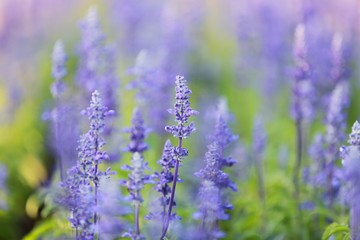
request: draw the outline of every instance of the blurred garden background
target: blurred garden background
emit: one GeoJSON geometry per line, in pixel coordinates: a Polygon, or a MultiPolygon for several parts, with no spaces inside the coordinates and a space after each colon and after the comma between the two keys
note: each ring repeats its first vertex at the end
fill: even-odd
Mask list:
{"type": "MultiPolygon", "coordinates": [[[[77,140],[88,128],[87,118],[79,113],[88,106],[91,96],[86,89],[88,76],[81,69],[90,64],[102,66],[100,71],[104,81],[99,85],[104,98],[111,95],[114,102],[107,102],[116,113],[109,123],[116,130],[104,135],[111,160],[103,164],[117,172],[111,183],[124,197],[128,192],[117,182],[128,175],[119,166],[130,164],[131,154],[125,150],[130,140],[126,128],[130,126],[133,110],[136,106],[144,114],[144,122],[151,130],[146,141],[150,148],[143,154],[151,169],[149,173],[162,170],[158,163],[166,139],[176,140],[163,127],[174,120],[167,110],[173,106],[175,76],[184,75],[192,92],[191,105],[200,113],[193,118],[197,130],[183,144],[189,151],[189,156],[181,162],[180,175],[183,182],[178,184],[176,195],[176,212],[182,219],[171,226],[169,239],[196,239],[192,232],[199,223],[194,215],[199,205],[198,194],[201,180],[193,174],[201,169],[214,127],[216,111],[221,112],[229,127],[238,137],[226,151],[237,163],[225,170],[237,187],[236,192],[226,190],[225,194],[234,207],[228,213],[230,219],[218,222],[225,239],[320,239],[329,225],[336,222],[333,239],[350,239],[350,204],[347,196],[348,182],[342,173],[343,169],[338,149],[345,144],[353,124],[360,116],[360,103],[357,97],[360,92],[360,2],[356,0],[112,0],[0,0],[0,239],[71,239],[71,227],[67,220],[67,212],[56,204],[56,195],[61,177],[59,161],[63,162],[63,168],[69,168],[77,162],[77,140]],[[54,90],[52,69],[54,44],[58,39],[62,41],[67,57],[63,94],[59,98],[54,90]],[[297,168],[299,124],[293,105],[297,101],[307,101],[302,110],[311,112],[309,119],[302,118],[301,166],[297,168]],[[331,164],[335,176],[331,181],[331,200],[328,199],[327,182],[318,179],[322,166],[319,161],[332,159],[331,164]],[[306,61],[306,74],[311,86],[310,94],[297,95],[298,69],[304,68],[302,60],[306,61]],[[341,126],[333,126],[328,112],[339,105],[340,110],[334,115],[341,115],[341,126]],[[54,133],[54,109],[59,109],[60,104],[65,110],[56,114],[61,124],[59,132],[54,133]],[[93,40],[104,46],[101,53],[83,54],[93,46],[93,40]],[[327,136],[337,130],[336,148],[327,141],[327,136]],[[334,91],[340,83],[346,83],[346,91],[339,97],[334,91]],[[336,149],[332,157],[320,156],[330,146],[336,149]],[[294,182],[299,169],[299,190],[294,182]],[[91,64],[84,56],[94,59],[91,64]]],[[[144,219],[156,198],[157,193],[150,184],[144,187],[140,222],[146,239],[158,239],[150,221],[144,219]]],[[[134,218],[125,214],[118,216],[122,225],[119,229],[127,228],[134,218]]],[[[121,235],[114,234],[103,239],[120,239],[121,235]]]]}

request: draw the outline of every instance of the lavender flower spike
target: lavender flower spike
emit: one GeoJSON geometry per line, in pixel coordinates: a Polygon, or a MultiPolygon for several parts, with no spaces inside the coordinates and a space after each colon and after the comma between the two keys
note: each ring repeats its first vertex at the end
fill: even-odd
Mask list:
{"type": "Polygon", "coordinates": [[[143,199],[140,192],[144,188],[145,184],[152,182],[150,175],[144,174],[145,170],[149,170],[148,164],[143,158],[139,152],[135,152],[132,157],[131,165],[126,165],[121,169],[125,170],[130,171],[130,173],[127,180],[122,181],[121,184],[125,186],[130,194],[131,200],[134,206],[135,210],[135,232],[131,233],[127,232],[128,233],[123,234],[123,237],[130,237],[137,240],[139,239],[143,239],[143,237],[140,233],[139,218],[139,210],[143,199]]]}
{"type": "Polygon", "coordinates": [[[135,214],[135,230],[133,233],[127,232],[122,236],[126,237],[130,237],[133,239],[141,239],[144,237],[140,234],[139,217],[139,212],[141,204],[143,200],[140,193],[146,183],[152,183],[152,179],[150,175],[143,174],[145,170],[149,169],[147,161],[145,162],[142,155],[144,151],[148,149],[148,145],[144,141],[145,138],[149,130],[144,126],[144,121],[140,111],[136,108],[133,113],[132,118],[132,125],[128,132],[130,135],[130,142],[127,147],[127,151],[132,152],[133,154],[131,162],[131,166],[126,165],[121,169],[126,170],[131,172],[128,176],[129,179],[121,182],[121,184],[126,186],[131,196],[132,203],[134,204],[135,214]]]}
{"type": "Polygon", "coordinates": [[[175,116],[175,121],[179,124],[170,126],[166,126],[165,130],[173,134],[174,137],[178,138],[178,146],[173,149],[173,153],[175,160],[175,166],[174,175],[170,198],[168,211],[164,222],[163,229],[160,239],[164,239],[168,230],[169,225],[172,215],[172,209],[174,205],[175,194],[176,188],[176,184],[178,180],[178,176],[179,166],[181,160],[188,155],[188,150],[182,147],[182,142],[184,138],[188,138],[195,129],[194,122],[187,125],[189,117],[193,115],[197,115],[199,113],[190,107],[190,97],[191,91],[186,84],[186,81],[183,76],[176,76],[175,87],[176,94],[175,97],[176,101],[173,109],[168,110],[169,113],[175,116]]]}
{"type": "Polygon", "coordinates": [[[199,197],[201,203],[199,207],[199,211],[194,214],[194,217],[202,220],[202,230],[204,235],[204,239],[216,239],[224,236],[224,233],[219,230],[218,224],[219,220],[226,220],[230,217],[224,211],[232,209],[232,205],[222,199],[223,197],[223,190],[229,188],[234,191],[237,191],[237,187],[235,183],[231,181],[229,175],[223,171],[224,166],[230,167],[236,162],[230,157],[226,157],[224,154],[226,148],[231,143],[237,140],[238,136],[232,134],[226,123],[220,115],[215,126],[215,130],[213,135],[210,139],[213,141],[207,146],[208,150],[205,154],[205,167],[194,174],[202,180],[199,197]],[[209,196],[213,194],[217,194],[211,197],[209,196]]]}
{"type": "Polygon", "coordinates": [[[176,102],[173,109],[168,110],[169,113],[175,116],[175,121],[179,123],[177,125],[167,126],[165,128],[166,131],[172,133],[174,137],[181,139],[189,137],[190,135],[195,129],[194,123],[190,123],[187,127],[185,124],[187,124],[189,118],[193,115],[197,115],[199,113],[190,107],[190,102],[189,102],[191,91],[186,84],[186,81],[183,76],[176,76],[176,80],[175,82],[176,86],[175,88],[176,94],[175,98],[176,102]]]}
{"type": "Polygon", "coordinates": [[[133,153],[137,152],[141,154],[146,150],[148,149],[148,145],[144,142],[144,140],[149,131],[148,129],[144,127],[144,121],[141,113],[137,108],[133,111],[132,120],[132,125],[130,129],[127,131],[129,132],[131,136],[130,135],[131,142],[128,144],[127,149],[128,151],[133,153]]]}
{"type": "Polygon", "coordinates": [[[57,160],[59,169],[60,175],[61,180],[63,180],[64,167],[63,160],[61,154],[61,150],[59,133],[60,129],[60,99],[61,94],[65,91],[65,85],[63,79],[67,73],[66,66],[67,56],[64,49],[63,43],[59,39],[55,44],[52,55],[52,77],[54,78],[54,82],[52,84],[50,89],[53,97],[55,101],[55,107],[53,110],[52,122],[54,130],[54,139],[56,147],[57,160]]]}
{"type": "Polygon", "coordinates": [[[348,200],[350,204],[350,215],[351,235],[353,240],[360,240],[360,203],[358,200],[360,197],[360,160],[360,149],[359,151],[360,143],[360,125],[358,121],[356,121],[353,126],[348,142],[350,146],[343,147],[339,150],[342,152],[343,163],[345,171],[345,175],[348,182],[350,186],[348,190],[348,200]]]}
{"type": "Polygon", "coordinates": [[[61,40],[59,40],[55,43],[52,55],[52,77],[53,77],[55,81],[51,86],[51,92],[54,98],[58,97],[64,90],[64,84],[62,81],[65,76],[66,76],[67,72],[66,66],[67,56],[65,52],[63,44],[61,40]]]}
{"type": "Polygon", "coordinates": [[[81,33],[81,37],[80,50],[79,57],[80,57],[78,70],[77,77],[78,84],[84,89],[86,94],[90,94],[96,89],[100,87],[99,82],[98,71],[101,57],[103,49],[103,45],[105,37],[101,29],[100,23],[98,17],[97,9],[93,7],[89,9],[89,10],[84,20],[80,23],[81,33]]]}
{"type": "Polygon", "coordinates": [[[78,154],[78,160],[76,166],[69,169],[67,179],[61,185],[65,191],[65,196],[60,201],[61,204],[66,206],[72,213],[72,218],[70,218],[72,225],[76,230],[76,239],[93,239],[97,232],[99,239],[98,226],[97,226],[99,217],[97,212],[98,204],[98,192],[100,180],[112,173],[109,168],[104,172],[100,171],[99,164],[108,158],[107,152],[101,150],[105,143],[104,139],[101,136],[105,126],[104,121],[109,114],[113,114],[113,111],[102,105],[102,102],[98,92],[94,90],[90,103],[90,107],[81,113],[88,116],[90,123],[90,129],[86,134],[82,135],[79,141],[78,154]]]}
{"type": "Polygon", "coordinates": [[[310,78],[310,67],[307,61],[307,51],[305,37],[305,27],[303,24],[299,24],[296,28],[295,32],[294,47],[293,52],[295,64],[295,69],[293,89],[292,115],[295,121],[309,121],[313,118],[314,114],[314,110],[312,105],[314,96],[314,88],[312,82],[310,78]]]}
{"type": "MultiPolygon", "coordinates": [[[[161,194],[161,196],[159,199],[161,208],[160,211],[154,212],[150,212],[146,217],[147,220],[153,219],[162,221],[163,227],[165,224],[167,208],[170,203],[171,191],[171,187],[168,185],[173,182],[174,176],[171,171],[175,166],[176,162],[172,155],[174,148],[169,139],[165,143],[161,159],[156,162],[163,167],[162,168],[161,172],[155,172],[153,175],[153,179],[156,179],[156,183],[155,190],[161,194]]],[[[176,216],[176,213],[172,213],[171,220],[178,219],[180,218],[176,216]]]]}
{"type": "Polygon", "coordinates": [[[301,172],[303,143],[303,124],[311,121],[314,115],[313,105],[314,89],[312,82],[310,78],[310,68],[306,58],[307,58],[307,51],[305,37],[305,27],[303,24],[299,24],[296,28],[295,32],[294,47],[293,51],[295,64],[295,70],[293,86],[293,96],[291,113],[295,121],[296,127],[297,156],[295,165],[293,178],[295,193],[295,197],[299,204],[300,201],[300,188],[299,184],[301,172]]]}

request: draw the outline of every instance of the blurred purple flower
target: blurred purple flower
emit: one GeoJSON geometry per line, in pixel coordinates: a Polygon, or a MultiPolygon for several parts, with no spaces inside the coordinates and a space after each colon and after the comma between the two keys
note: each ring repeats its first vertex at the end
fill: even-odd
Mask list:
{"type": "Polygon", "coordinates": [[[134,152],[131,161],[131,165],[123,165],[122,169],[130,172],[128,175],[128,180],[123,180],[119,183],[127,188],[130,195],[130,198],[135,209],[134,213],[135,219],[135,228],[133,232],[127,232],[122,235],[124,237],[130,237],[133,239],[144,239],[140,232],[139,221],[139,215],[140,207],[143,201],[144,201],[141,194],[141,190],[145,187],[145,184],[153,183],[152,176],[145,174],[145,170],[150,170],[147,162],[145,162],[140,152],[134,152]]]}
{"type": "Polygon", "coordinates": [[[360,152],[359,148],[360,144],[360,125],[357,120],[353,125],[351,134],[349,136],[349,141],[348,139],[349,146],[343,147],[341,149],[342,156],[344,169],[345,173],[345,178],[349,186],[347,194],[347,199],[350,205],[350,217],[351,235],[352,239],[356,240],[360,239],[360,204],[358,200],[360,197],[360,160],[360,152]]]}
{"type": "Polygon", "coordinates": [[[346,139],[345,132],[347,117],[346,110],[349,104],[349,91],[348,82],[342,81],[337,84],[330,97],[325,121],[326,125],[326,131],[324,135],[317,134],[309,151],[310,155],[315,161],[313,167],[312,179],[310,182],[315,185],[315,186],[324,190],[323,198],[327,206],[331,207],[332,205],[339,196],[343,172],[336,164],[336,160],[340,158],[340,152],[338,146],[346,139]]]}
{"type": "Polygon", "coordinates": [[[175,166],[175,160],[173,157],[173,147],[169,139],[165,143],[161,159],[156,162],[163,167],[162,168],[161,172],[155,172],[153,175],[153,179],[156,179],[156,184],[155,188],[157,192],[161,193],[161,197],[159,198],[160,204],[162,208],[160,212],[150,212],[146,218],[149,220],[152,219],[161,220],[163,226],[165,219],[166,213],[166,209],[170,202],[171,187],[169,185],[173,180],[174,176],[172,170],[175,166]]]}
{"type": "Polygon", "coordinates": [[[134,80],[130,83],[130,87],[136,89],[137,91],[136,99],[141,107],[146,110],[146,115],[149,120],[149,125],[157,134],[164,135],[164,125],[167,121],[169,116],[164,108],[170,106],[169,96],[170,98],[170,83],[160,63],[154,60],[154,56],[149,56],[149,52],[142,50],[137,57],[135,66],[130,69],[130,74],[134,76],[134,80]],[[163,104],[158,104],[160,102],[163,104]]]}
{"type": "Polygon", "coordinates": [[[104,41],[105,37],[101,29],[97,11],[95,7],[89,8],[89,10],[84,20],[80,23],[81,33],[81,38],[79,56],[79,64],[77,76],[78,84],[80,87],[84,88],[86,96],[91,93],[99,87],[98,70],[98,66],[100,65],[101,57],[103,49],[104,41]]]}
{"type": "Polygon", "coordinates": [[[199,193],[199,199],[200,203],[199,207],[199,211],[194,214],[194,217],[202,220],[202,229],[206,235],[206,239],[213,238],[217,239],[225,235],[219,229],[218,220],[227,220],[228,216],[225,212],[225,210],[231,210],[233,206],[229,203],[224,203],[223,196],[223,190],[229,188],[234,191],[237,191],[237,187],[235,183],[231,181],[229,176],[222,169],[226,166],[230,167],[236,162],[230,157],[225,157],[224,154],[225,148],[229,146],[229,144],[237,140],[238,136],[232,134],[222,116],[220,115],[215,126],[214,134],[211,136],[212,143],[208,145],[208,150],[205,154],[205,167],[194,174],[202,180],[202,181],[199,193]]]}
{"type": "MultiPolygon", "coordinates": [[[[101,28],[97,10],[94,6],[89,10],[84,20],[80,23],[81,35],[81,41],[79,47],[79,61],[76,80],[81,91],[83,99],[86,99],[96,88],[102,96],[104,104],[109,108],[117,111],[119,106],[117,92],[119,81],[116,75],[116,66],[114,48],[105,44],[105,36],[101,28]]],[[[108,119],[104,132],[104,136],[113,140],[117,141],[112,134],[115,129],[113,125],[113,120],[108,119]]],[[[118,149],[111,145],[109,151],[110,155],[114,158],[117,158],[118,153],[118,149]]]]}
{"type": "Polygon", "coordinates": [[[66,75],[67,73],[66,64],[67,60],[67,56],[64,49],[64,46],[61,40],[59,40],[55,42],[55,43],[52,55],[52,77],[53,77],[55,81],[54,82],[51,86],[51,92],[54,98],[58,98],[60,94],[64,93],[65,87],[65,83],[64,85],[63,79],[66,75]]]}
{"type": "Polygon", "coordinates": [[[144,141],[149,131],[144,125],[144,121],[141,112],[137,108],[133,111],[132,120],[132,125],[130,129],[127,129],[127,132],[130,133],[130,140],[131,140],[127,147],[127,151],[134,153],[137,152],[141,154],[146,150],[148,149],[148,146],[144,141]]]}
{"type": "Polygon", "coordinates": [[[310,78],[310,70],[309,65],[307,61],[307,49],[305,37],[305,27],[303,24],[299,24],[296,28],[295,32],[294,47],[293,51],[296,68],[295,71],[293,86],[293,94],[292,111],[292,115],[296,122],[301,122],[303,121],[308,122],[314,118],[314,113],[313,104],[315,92],[314,89],[313,84],[310,78]]]}

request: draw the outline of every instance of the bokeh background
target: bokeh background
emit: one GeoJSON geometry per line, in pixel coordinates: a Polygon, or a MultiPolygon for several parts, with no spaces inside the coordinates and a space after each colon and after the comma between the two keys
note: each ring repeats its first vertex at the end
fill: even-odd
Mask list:
{"type": "MultiPolygon", "coordinates": [[[[294,65],[293,54],[294,28],[302,22],[306,29],[306,42],[312,80],[316,88],[315,119],[310,125],[305,145],[309,147],[316,133],[325,131],[324,120],[329,94],[335,87],[331,75],[334,34],[342,35],[345,76],[351,87],[347,121],[349,127],[358,118],[360,106],[357,96],[359,92],[360,62],[359,44],[360,2],[356,0],[244,0],[105,0],[101,1],[79,0],[0,0],[0,160],[6,170],[1,196],[6,204],[0,212],[0,239],[46,239],[47,233],[66,229],[66,224],[53,213],[57,211],[50,203],[50,188],[58,183],[59,177],[51,134],[51,121],[46,117],[55,104],[49,88],[53,80],[51,76],[51,53],[56,40],[62,39],[68,56],[68,74],[64,81],[75,89],[75,84],[81,35],[79,22],[85,17],[90,7],[96,7],[104,35],[114,51],[119,101],[116,123],[119,129],[129,126],[133,108],[138,104],[136,88],[130,86],[136,77],[131,70],[140,62],[150,69],[161,69],[163,78],[170,82],[169,97],[173,96],[173,82],[178,74],[186,76],[193,92],[192,105],[201,113],[195,120],[198,129],[185,144],[190,154],[181,168],[181,175],[185,182],[179,185],[177,212],[183,219],[183,226],[195,224],[191,214],[195,211],[196,193],[200,183],[192,174],[202,166],[208,135],[212,131],[210,111],[220,102],[226,102],[231,113],[229,117],[233,132],[239,135],[239,141],[228,151],[238,162],[229,172],[239,188],[237,193],[228,193],[234,206],[230,220],[220,223],[227,236],[223,239],[320,239],[327,225],[333,221],[346,224],[348,220],[347,204],[339,204],[329,209],[312,196],[312,188],[303,183],[302,192],[302,201],[307,204],[303,211],[303,225],[300,230],[296,217],[297,207],[293,197],[292,173],[295,160],[295,125],[290,113],[294,65]],[[253,123],[257,117],[262,119],[267,138],[263,164],[267,204],[263,207],[257,193],[257,178],[252,159],[253,123]]],[[[154,130],[147,141],[151,147],[145,156],[153,170],[159,169],[155,161],[160,158],[163,142],[171,137],[151,121],[153,108],[167,110],[172,104],[172,97],[166,101],[142,105],[147,106],[145,120],[154,130]]],[[[119,170],[119,166],[130,161],[130,154],[124,153],[111,164],[121,178],[127,174],[119,170]]],[[[117,148],[122,149],[128,142],[127,135],[119,131],[120,140],[117,148]]],[[[313,161],[305,149],[304,167],[312,165],[313,161]]],[[[146,187],[144,197],[150,199],[154,194],[151,187],[146,187]]],[[[144,203],[143,214],[147,213],[148,201],[144,203]]],[[[163,126],[167,122],[157,122],[163,126]]]]}

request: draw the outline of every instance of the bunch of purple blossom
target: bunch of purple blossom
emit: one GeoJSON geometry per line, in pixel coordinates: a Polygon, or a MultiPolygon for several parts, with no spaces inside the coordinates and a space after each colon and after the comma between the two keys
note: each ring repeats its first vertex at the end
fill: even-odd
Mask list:
{"type": "Polygon", "coordinates": [[[224,151],[230,144],[238,139],[238,135],[233,135],[227,125],[222,116],[220,115],[215,126],[214,134],[211,137],[212,142],[208,146],[208,150],[205,155],[205,167],[194,174],[202,180],[199,192],[199,196],[201,203],[199,206],[199,211],[194,214],[194,217],[202,220],[201,230],[204,235],[204,239],[216,239],[224,236],[225,234],[219,230],[218,221],[221,220],[226,220],[230,217],[224,212],[233,208],[231,204],[223,201],[223,193],[224,189],[229,188],[234,191],[238,191],[235,183],[231,181],[229,176],[223,170],[224,167],[230,167],[236,162],[230,157],[226,157],[224,151]]]}
{"type": "Polygon", "coordinates": [[[154,65],[154,60],[155,56],[144,50],[142,50],[138,55],[136,59],[136,63],[134,67],[130,69],[130,74],[134,76],[134,79],[131,83],[130,87],[135,88],[137,91],[136,99],[139,105],[146,110],[146,115],[149,119],[149,125],[157,134],[162,135],[164,134],[164,125],[168,119],[168,115],[163,105],[167,106],[171,103],[169,102],[170,90],[170,84],[165,71],[163,64],[157,60],[154,65]],[[160,106],[159,102],[163,103],[160,106]]]}
{"type": "MultiPolygon", "coordinates": [[[[175,166],[175,162],[173,156],[173,146],[169,139],[165,143],[161,159],[156,162],[163,167],[162,168],[161,172],[155,172],[152,177],[156,182],[155,190],[161,194],[161,196],[159,199],[161,210],[157,212],[150,212],[145,218],[149,220],[151,219],[162,220],[162,226],[165,226],[167,208],[170,202],[171,188],[169,184],[173,182],[174,176],[172,170],[175,166]]],[[[172,213],[171,220],[180,219],[180,218],[176,216],[176,213],[172,213]]],[[[176,205],[175,201],[172,203],[176,205]]]]}
{"type": "Polygon", "coordinates": [[[94,90],[90,103],[90,107],[81,112],[88,117],[90,121],[90,128],[88,132],[80,137],[78,151],[78,160],[75,166],[68,170],[67,178],[61,183],[64,193],[60,200],[60,204],[66,207],[71,213],[70,221],[73,227],[76,231],[76,239],[93,239],[97,233],[99,236],[98,224],[100,216],[98,214],[98,195],[100,180],[107,177],[112,173],[108,167],[104,172],[99,169],[99,164],[108,158],[107,153],[102,150],[105,142],[101,135],[105,126],[104,122],[107,116],[113,114],[113,111],[102,105],[102,102],[98,92],[94,90]]]}
{"type": "Polygon", "coordinates": [[[81,31],[81,38],[79,56],[79,65],[78,69],[77,78],[79,86],[83,87],[86,95],[91,93],[99,87],[99,73],[98,68],[100,64],[103,49],[104,41],[105,37],[101,29],[96,8],[92,6],[89,10],[84,20],[80,23],[81,31]]]}
{"type": "MultiPolygon", "coordinates": [[[[168,207],[164,218],[162,232],[160,239],[164,239],[168,230],[170,222],[173,218],[172,208],[175,206],[175,197],[176,185],[179,180],[179,169],[180,163],[188,154],[188,150],[185,148],[183,148],[183,139],[188,138],[193,131],[195,131],[195,126],[192,121],[189,125],[188,122],[189,118],[194,115],[199,113],[190,107],[190,103],[189,99],[192,92],[187,86],[185,78],[182,76],[176,76],[175,85],[176,83],[175,92],[176,92],[175,97],[176,101],[173,109],[168,110],[169,113],[175,116],[175,120],[177,123],[177,125],[169,125],[165,127],[165,130],[173,134],[174,138],[178,138],[178,144],[176,147],[172,147],[171,158],[161,163],[163,167],[168,168],[167,171],[160,172],[165,174],[170,171],[171,166],[174,165],[174,169],[173,180],[171,189],[169,202],[167,203],[168,207]],[[171,164],[164,163],[171,160],[171,164]]],[[[159,180],[165,179],[166,183],[168,176],[159,177],[159,180]]]]}
{"type": "Polygon", "coordinates": [[[295,121],[296,129],[296,137],[297,151],[296,162],[294,168],[293,183],[294,181],[295,197],[299,204],[300,202],[300,177],[302,166],[302,158],[304,139],[304,124],[306,124],[313,119],[314,115],[313,105],[314,95],[314,88],[310,76],[310,68],[307,59],[307,50],[305,36],[305,27],[303,24],[299,24],[295,30],[295,35],[293,53],[296,67],[295,70],[293,86],[292,93],[293,91],[292,97],[293,96],[291,113],[295,121]]]}
{"type": "Polygon", "coordinates": [[[340,149],[342,157],[345,174],[345,178],[349,186],[347,194],[347,199],[350,205],[350,216],[351,234],[352,238],[350,239],[359,240],[360,238],[360,203],[358,200],[360,196],[360,160],[360,148],[359,150],[360,142],[360,125],[357,120],[353,125],[351,134],[349,136],[348,142],[349,146],[344,146],[340,149]]]}
{"type": "Polygon", "coordinates": [[[51,86],[51,92],[53,97],[55,101],[55,106],[52,112],[52,118],[51,118],[53,126],[54,134],[54,141],[56,145],[55,150],[57,154],[57,159],[60,176],[61,180],[63,180],[64,167],[63,166],[62,151],[60,143],[60,128],[61,122],[60,118],[61,114],[60,97],[64,92],[65,88],[65,84],[62,79],[66,76],[67,72],[66,66],[67,56],[64,49],[63,43],[59,40],[55,43],[52,55],[52,77],[55,79],[51,86]]]}
{"type": "Polygon", "coordinates": [[[141,194],[141,190],[145,187],[145,184],[153,183],[152,178],[150,175],[145,174],[145,171],[150,169],[148,166],[148,162],[145,162],[143,156],[143,152],[148,149],[148,145],[144,141],[148,131],[144,125],[144,121],[140,112],[138,109],[135,109],[133,113],[132,122],[132,126],[128,131],[130,134],[130,142],[127,147],[127,151],[133,153],[131,161],[131,165],[124,165],[122,169],[130,172],[128,175],[128,180],[121,181],[121,185],[126,187],[130,195],[130,199],[134,207],[135,230],[126,232],[121,236],[125,237],[129,237],[132,239],[143,239],[145,238],[141,235],[139,222],[140,214],[140,206],[144,200],[141,194]]]}
{"type": "Polygon", "coordinates": [[[67,94],[68,93],[64,79],[66,77],[67,71],[66,67],[67,57],[62,41],[59,40],[55,43],[52,55],[52,71],[51,71],[54,81],[51,86],[51,92],[54,99],[54,106],[51,115],[52,131],[54,146],[57,158],[58,168],[60,175],[60,179],[63,180],[67,170],[69,168],[73,165],[76,158],[76,149],[77,137],[76,137],[78,130],[77,121],[78,119],[78,112],[72,101],[66,100],[67,94]]]}
{"type": "MultiPolygon", "coordinates": [[[[340,153],[337,147],[346,139],[345,132],[347,116],[346,111],[349,105],[349,89],[348,82],[341,77],[337,76],[341,78],[336,80],[337,84],[331,94],[329,101],[327,112],[325,117],[326,131],[324,135],[317,136],[312,146],[311,150],[312,156],[315,161],[315,170],[312,181],[316,186],[325,187],[323,197],[327,206],[331,207],[338,195],[340,188],[342,174],[342,170],[337,166],[336,161],[340,157],[340,153]]],[[[338,72],[343,70],[341,65],[334,67],[338,72]]],[[[342,64],[340,60],[337,60],[338,64],[342,64]]]]}

